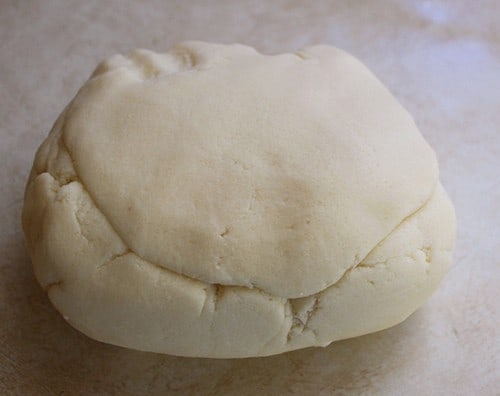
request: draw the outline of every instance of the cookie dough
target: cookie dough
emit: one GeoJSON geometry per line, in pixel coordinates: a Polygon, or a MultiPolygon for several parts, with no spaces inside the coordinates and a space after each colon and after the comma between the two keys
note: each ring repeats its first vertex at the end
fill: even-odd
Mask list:
{"type": "Polygon", "coordinates": [[[56,308],[71,325],[96,340],[136,349],[185,356],[228,358],[270,355],[373,332],[399,323],[413,312],[433,293],[449,266],[455,238],[455,211],[439,181],[436,157],[407,112],[363,64],[345,52],[330,46],[311,46],[297,52],[268,56],[246,46],[185,42],[162,54],[138,49],[125,56],[117,54],[102,62],[63,112],[39,150],[26,188],[23,224],[36,276],[56,308]]]}

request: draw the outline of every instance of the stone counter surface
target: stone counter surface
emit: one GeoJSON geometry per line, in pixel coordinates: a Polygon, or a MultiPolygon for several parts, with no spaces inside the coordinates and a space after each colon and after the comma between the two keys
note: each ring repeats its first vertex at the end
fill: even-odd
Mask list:
{"type": "Polygon", "coordinates": [[[289,0],[265,1],[52,1],[0,0],[0,395],[10,395],[350,395],[498,395],[500,391],[500,259],[497,251],[500,247],[500,1],[307,1],[289,0]],[[234,360],[189,359],[134,351],[95,342],[68,326],[51,305],[33,275],[20,224],[24,187],[36,149],[47,135],[54,120],[103,57],[139,47],[162,51],[185,39],[246,43],[265,53],[292,51],[309,44],[326,43],[341,47],[361,59],[385,83],[413,115],[420,129],[439,155],[442,180],[456,206],[459,228],[454,264],[439,290],[424,306],[402,324],[385,331],[332,344],[327,348],[306,349],[272,357],[234,360]]]}

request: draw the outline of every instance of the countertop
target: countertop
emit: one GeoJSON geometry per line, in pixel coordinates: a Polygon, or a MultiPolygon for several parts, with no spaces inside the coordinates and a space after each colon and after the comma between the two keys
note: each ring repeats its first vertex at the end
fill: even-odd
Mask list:
{"type": "Polygon", "coordinates": [[[292,0],[264,1],[30,1],[2,0],[0,8],[0,395],[162,395],[166,394],[253,395],[498,395],[500,384],[500,314],[500,259],[497,252],[500,242],[500,5],[498,1],[302,1],[292,0]],[[310,348],[272,357],[235,360],[192,359],[138,352],[95,342],[68,326],[54,309],[34,278],[20,224],[24,188],[35,152],[58,115],[102,58],[140,46],[162,52],[185,38],[250,44],[265,53],[287,52],[313,43],[328,43],[343,48],[361,59],[393,92],[414,117],[421,130],[438,155],[442,180],[457,208],[459,231],[453,267],[434,296],[405,322],[386,331],[335,343],[325,348],[310,348]]]}

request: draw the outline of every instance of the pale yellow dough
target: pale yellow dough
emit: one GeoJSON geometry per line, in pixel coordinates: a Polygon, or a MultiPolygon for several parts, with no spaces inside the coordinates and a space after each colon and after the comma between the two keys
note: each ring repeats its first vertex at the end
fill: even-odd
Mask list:
{"type": "Polygon", "coordinates": [[[331,46],[312,46],[292,54],[265,56],[246,46],[186,42],[163,54],[142,50],[112,57],[101,64],[67,107],[38,151],[26,191],[23,223],[37,279],[47,291],[51,301],[73,327],[98,340],[135,349],[187,356],[214,357],[241,357],[271,355],[302,347],[327,345],[333,341],[380,330],[401,322],[421,305],[435,289],[448,268],[455,239],[455,213],[439,181],[436,156],[417,129],[411,117],[375,77],[357,59],[331,46]]]}

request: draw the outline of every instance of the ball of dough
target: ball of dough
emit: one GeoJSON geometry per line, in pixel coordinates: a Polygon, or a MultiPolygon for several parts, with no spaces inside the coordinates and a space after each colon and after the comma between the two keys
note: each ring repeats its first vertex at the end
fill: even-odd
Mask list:
{"type": "Polygon", "coordinates": [[[115,55],[101,63],[61,115],[38,151],[26,190],[23,224],[36,276],[56,308],[71,325],[96,340],[136,349],[178,355],[217,358],[263,356],[311,346],[324,346],[338,340],[377,331],[401,322],[430,296],[448,269],[455,238],[455,210],[439,182],[436,156],[419,132],[410,116],[386,89],[359,61],[337,48],[316,45],[297,52],[272,56],[264,55],[247,46],[185,42],[162,54],[138,49],[125,56],[115,55]]]}

